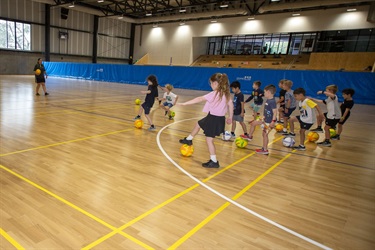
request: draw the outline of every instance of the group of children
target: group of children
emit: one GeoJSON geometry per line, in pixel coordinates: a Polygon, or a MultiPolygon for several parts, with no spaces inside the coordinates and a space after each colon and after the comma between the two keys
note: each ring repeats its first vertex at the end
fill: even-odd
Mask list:
{"type": "MultiPolygon", "coordinates": [[[[244,104],[239,82],[233,82],[231,86],[234,96],[235,115],[233,121],[239,121],[245,133],[241,137],[248,140],[252,140],[255,127],[259,125],[263,125],[263,148],[256,150],[257,153],[269,155],[268,148],[268,134],[270,130],[275,127],[277,112],[279,113],[279,119],[278,123],[283,123],[283,129],[281,132],[284,136],[295,137],[294,128],[294,122],[300,123],[300,144],[292,148],[303,151],[307,149],[304,144],[305,138],[305,132],[311,128],[316,121],[319,127],[309,131],[319,132],[323,132],[322,124],[325,120],[324,134],[325,132],[325,140],[316,144],[329,147],[331,146],[330,139],[335,140],[340,140],[340,135],[343,129],[343,125],[350,116],[350,111],[354,104],[352,97],[355,92],[353,89],[344,89],[342,92],[344,100],[340,107],[337,96],[338,88],[336,85],[328,85],[325,90],[320,91],[316,94],[326,95],[326,99],[322,100],[306,97],[306,92],[303,88],[291,89],[293,84],[292,81],[283,79],[278,83],[281,90],[279,99],[275,106],[274,95],[276,91],[275,86],[271,85],[265,86],[264,96],[267,99],[264,106],[264,116],[261,120],[259,117],[259,106],[252,105],[254,114],[254,120],[250,122],[250,128],[248,134],[243,119],[245,111],[244,104]],[[324,103],[327,108],[327,112],[323,114],[317,103],[324,103]],[[336,124],[338,127],[337,134],[331,137],[330,130],[332,128],[336,129],[336,124]],[[291,116],[294,111],[298,106],[299,115],[291,116]],[[240,115],[242,119],[235,116],[240,115]],[[290,131],[287,130],[289,124],[290,131]]],[[[260,89],[260,82],[256,81],[253,85],[253,91],[248,100],[256,93],[263,93],[260,89]]],[[[234,132],[237,125],[233,124],[231,133],[234,138],[235,136],[234,132]]]]}
{"type": "MultiPolygon", "coordinates": [[[[325,140],[317,144],[324,146],[331,146],[330,139],[340,140],[340,135],[343,129],[343,125],[350,116],[350,111],[354,104],[352,97],[355,93],[353,89],[343,89],[344,102],[339,106],[337,94],[338,89],[336,85],[330,85],[318,93],[326,96],[326,100],[322,100],[306,97],[306,91],[302,88],[292,89],[293,82],[289,80],[281,80],[278,85],[281,89],[279,101],[275,100],[276,86],[270,84],[261,91],[261,81],[253,82],[253,92],[245,101],[240,82],[235,81],[230,84],[227,74],[215,73],[209,79],[212,91],[207,94],[182,103],[177,103],[178,96],[171,92],[173,87],[169,84],[165,86],[166,91],[163,97],[159,102],[160,107],[164,109],[171,120],[170,108],[174,106],[183,106],[206,101],[203,110],[208,115],[197,122],[189,135],[178,141],[183,144],[192,145],[194,136],[202,129],[206,137],[206,141],[210,157],[209,161],[201,165],[207,168],[216,168],[220,167],[216,154],[215,146],[213,141],[215,137],[221,135],[225,130],[225,123],[232,124],[231,136],[235,138],[236,121],[240,123],[244,133],[241,137],[248,140],[252,140],[256,126],[262,126],[263,147],[256,150],[256,153],[268,155],[268,134],[275,127],[277,122],[284,124],[283,135],[295,137],[294,128],[294,123],[298,121],[300,125],[300,144],[292,148],[299,150],[306,150],[304,143],[306,130],[310,129],[317,120],[318,128],[309,131],[323,132],[321,126],[325,117],[325,140]],[[249,133],[244,121],[245,111],[245,103],[253,100],[252,106],[254,119],[250,123],[249,133]],[[317,103],[323,102],[327,107],[327,112],[323,114],[317,103]],[[335,128],[338,124],[337,135],[330,137],[330,128],[335,128]],[[263,96],[265,99],[263,116],[261,119],[259,111],[263,104],[263,96]],[[298,107],[299,115],[291,116],[293,112],[298,107]],[[233,101],[230,94],[230,88],[234,94],[233,101]],[[290,131],[286,131],[289,123],[290,131]],[[276,120],[279,113],[279,121],[276,120]]],[[[151,125],[150,130],[156,130],[149,116],[150,110],[158,96],[158,85],[156,76],[152,75],[147,78],[148,90],[140,92],[146,95],[145,101],[141,106],[138,115],[134,118],[138,120],[143,112],[151,125]]]]}

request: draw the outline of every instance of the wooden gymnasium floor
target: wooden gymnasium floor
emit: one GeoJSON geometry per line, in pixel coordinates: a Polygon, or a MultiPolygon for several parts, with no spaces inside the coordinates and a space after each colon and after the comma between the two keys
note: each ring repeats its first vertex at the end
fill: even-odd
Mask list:
{"type": "MultiPolygon", "coordinates": [[[[189,133],[197,119],[203,116],[201,112],[203,104],[175,108],[176,116],[174,121],[168,120],[161,109],[153,109],[152,116],[158,131],[151,132],[133,127],[133,119],[139,107],[133,104],[136,98],[144,99],[144,95],[139,93],[145,86],[55,78],[49,78],[47,84],[50,96],[35,96],[33,76],[1,76],[1,164],[0,249],[251,249],[375,249],[375,129],[375,106],[356,105],[340,141],[334,141],[331,148],[319,147],[312,143],[307,143],[307,152],[296,152],[282,146],[281,136],[272,132],[270,139],[270,156],[256,155],[253,151],[261,145],[261,134],[258,128],[254,140],[244,149],[239,149],[231,142],[215,140],[221,169],[204,169],[200,163],[209,159],[203,134],[194,139],[195,152],[191,158],[180,156],[178,140],[189,133]]],[[[182,102],[205,92],[175,89],[182,102]]],[[[243,133],[238,125],[237,134],[243,133]]]]}

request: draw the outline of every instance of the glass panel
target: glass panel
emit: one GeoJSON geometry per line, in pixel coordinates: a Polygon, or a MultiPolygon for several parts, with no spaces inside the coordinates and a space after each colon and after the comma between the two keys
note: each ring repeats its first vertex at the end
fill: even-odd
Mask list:
{"type": "Polygon", "coordinates": [[[6,33],[7,35],[7,30],[6,21],[4,20],[0,20],[0,48],[7,48],[7,38],[6,33]]]}
{"type": "Polygon", "coordinates": [[[31,42],[30,44],[31,38],[31,25],[29,24],[24,24],[24,50],[31,50],[31,42]]]}
{"type": "Polygon", "coordinates": [[[23,35],[23,24],[21,23],[16,23],[16,49],[22,50],[24,46],[23,45],[23,40],[24,42],[23,35]]]}
{"type": "Polygon", "coordinates": [[[15,23],[13,22],[7,21],[7,35],[8,41],[7,48],[14,49],[15,47],[15,23]]]}

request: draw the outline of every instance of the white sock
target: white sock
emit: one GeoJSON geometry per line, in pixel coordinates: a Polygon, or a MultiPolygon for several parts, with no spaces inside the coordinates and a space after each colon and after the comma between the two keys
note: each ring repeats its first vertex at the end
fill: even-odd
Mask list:
{"type": "Polygon", "coordinates": [[[287,132],[287,129],[285,128],[283,128],[283,132],[287,132]]]}
{"type": "Polygon", "coordinates": [[[216,155],[210,155],[210,159],[214,162],[216,163],[217,161],[216,155]]]}
{"type": "Polygon", "coordinates": [[[193,140],[194,137],[190,134],[186,139],[189,140],[193,140]]]}

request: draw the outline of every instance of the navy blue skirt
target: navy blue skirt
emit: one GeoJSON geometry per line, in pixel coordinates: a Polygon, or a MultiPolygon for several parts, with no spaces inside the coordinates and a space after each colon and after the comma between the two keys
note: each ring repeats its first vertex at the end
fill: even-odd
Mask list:
{"type": "Polygon", "coordinates": [[[212,115],[209,113],[206,117],[198,121],[199,126],[202,128],[206,137],[213,137],[221,135],[223,132],[224,134],[225,126],[225,120],[226,120],[225,116],[218,116],[212,115]]]}

